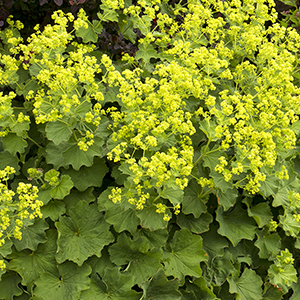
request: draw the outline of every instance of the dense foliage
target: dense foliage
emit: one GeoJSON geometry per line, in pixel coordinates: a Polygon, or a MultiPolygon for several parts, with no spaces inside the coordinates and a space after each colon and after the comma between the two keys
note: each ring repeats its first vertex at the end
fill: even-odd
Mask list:
{"type": "Polygon", "coordinates": [[[0,124],[1,128],[0,177],[0,299],[163,299],[229,299],[258,300],[296,299],[299,293],[298,272],[300,253],[300,161],[299,154],[300,112],[299,61],[300,36],[288,22],[297,23],[296,14],[285,13],[279,24],[273,1],[203,1],[191,0],[174,3],[160,0],[132,2],[120,0],[103,0],[95,18],[89,18],[83,9],[75,16],[60,10],[52,14],[53,24],[35,25],[33,34],[24,40],[22,34],[23,24],[11,16],[6,20],[8,24],[0,33],[0,124]]]}

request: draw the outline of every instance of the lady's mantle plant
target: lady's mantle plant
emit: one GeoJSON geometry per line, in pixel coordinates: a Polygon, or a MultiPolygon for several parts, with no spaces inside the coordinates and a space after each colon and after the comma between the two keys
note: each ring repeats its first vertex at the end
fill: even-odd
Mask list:
{"type": "Polygon", "coordinates": [[[300,199],[299,188],[299,150],[297,139],[299,134],[300,94],[297,78],[300,37],[294,29],[279,26],[273,1],[189,1],[173,5],[158,1],[139,1],[134,5],[128,1],[104,1],[100,6],[97,20],[89,20],[82,9],[76,17],[59,11],[53,14],[54,25],[35,26],[36,32],[24,42],[20,33],[23,24],[10,18],[6,29],[0,32],[1,44],[0,61],[1,111],[0,115],[1,137],[0,167],[3,171],[1,204],[2,230],[9,230],[0,249],[3,260],[1,264],[0,299],[43,299],[162,299],[281,299],[285,297],[295,299],[300,291],[296,267],[299,262],[300,199]],[[122,61],[115,61],[97,46],[104,21],[118,23],[120,32],[139,48],[134,57],[123,54],[122,61]],[[13,201],[15,188],[20,197],[13,201]],[[138,29],[142,38],[138,39],[134,29],[138,29]],[[38,217],[35,221],[21,221],[38,217]]]}

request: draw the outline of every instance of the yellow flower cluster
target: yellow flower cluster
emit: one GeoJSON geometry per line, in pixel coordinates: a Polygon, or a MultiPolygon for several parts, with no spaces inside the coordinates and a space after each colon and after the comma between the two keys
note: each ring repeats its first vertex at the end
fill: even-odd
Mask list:
{"type": "MultiPolygon", "coordinates": [[[[115,70],[109,58],[103,55],[102,62],[108,71],[107,81],[110,86],[119,85],[119,92],[117,96],[121,99],[123,106],[122,111],[110,110],[110,115],[113,120],[113,131],[112,140],[120,142],[108,154],[108,158],[115,161],[120,161],[128,166],[131,175],[129,179],[135,187],[136,192],[128,196],[124,195],[130,203],[135,204],[137,209],[143,208],[149,196],[145,193],[139,192],[141,188],[145,190],[153,188],[159,190],[165,186],[174,186],[184,189],[188,183],[188,178],[193,167],[193,159],[194,153],[190,137],[196,132],[191,120],[192,114],[184,110],[185,103],[182,99],[177,83],[183,84],[183,75],[174,65],[160,66],[156,72],[161,79],[147,78],[142,82],[140,75],[141,70],[137,69],[133,71],[127,70],[121,74],[115,70]],[[136,159],[132,156],[140,148],[143,152],[141,159],[136,159]],[[166,76],[173,76],[178,80],[166,80],[166,76]],[[160,150],[165,146],[166,150],[160,150]]],[[[116,199],[114,193],[111,199],[116,199]]]]}
{"type": "Polygon", "coordinates": [[[9,94],[7,95],[3,95],[3,92],[0,92],[0,124],[1,128],[0,133],[0,137],[4,137],[5,136],[10,132],[15,132],[18,134],[17,135],[21,136],[25,133],[23,131],[29,130],[30,119],[28,115],[24,115],[22,112],[16,113],[12,107],[12,101],[16,96],[17,95],[13,92],[9,92],[9,94]],[[15,128],[21,124],[25,125],[22,128],[25,130],[19,130],[15,128]]]}
{"type": "MultiPolygon", "coordinates": [[[[169,77],[176,85],[177,90],[184,89],[206,105],[201,104],[195,115],[206,121],[211,130],[207,143],[219,141],[220,145],[220,153],[231,150],[235,151],[235,157],[220,156],[220,162],[214,169],[224,176],[225,181],[232,181],[235,175],[243,175],[242,179],[234,183],[238,187],[242,187],[252,193],[259,192],[260,182],[265,181],[270,169],[275,167],[280,149],[293,150],[296,142],[295,132],[291,128],[291,124],[298,122],[298,116],[300,112],[300,89],[294,85],[292,75],[295,68],[295,47],[299,46],[300,38],[296,31],[291,29],[287,32],[277,24],[272,25],[266,30],[264,24],[268,21],[274,22],[277,15],[273,7],[270,12],[264,1],[249,1],[204,1],[200,4],[190,0],[188,7],[188,12],[178,34],[181,38],[177,38],[170,49],[164,52],[178,58],[168,65],[169,70],[173,64],[175,69],[170,70],[169,77]],[[214,19],[212,6],[223,15],[214,19]],[[215,46],[211,48],[201,47],[202,44],[215,46]],[[233,59],[238,62],[232,65],[228,64],[233,59]],[[231,84],[230,80],[236,83],[235,87],[231,84]],[[224,31],[225,23],[229,28],[224,31]],[[272,35],[272,42],[267,38],[272,35]],[[245,60],[245,54],[250,58],[245,60]],[[200,29],[206,24],[204,30],[200,29]],[[215,91],[211,96],[211,91],[215,91]]],[[[288,175],[286,169],[276,170],[273,175],[287,179],[288,175]]],[[[269,2],[271,8],[275,3],[269,2]]]]}
{"type": "MultiPolygon", "coordinates": [[[[21,229],[23,225],[23,220],[28,219],[41,218],[42,216],[40,209],[44,202],[38,200],[38,188],[30,184],[26,184],[20,181],[15,192],[9,189],[7,181],[8,181],[10,176],[15,173],[14,168],[7,166],[4,170],[0,170],[0,200],[1,204],[0,215],[0,248],[5,243],[5,239],[13,237],[20,240],[22,239],[21,229]]],[[[5,267],[4,261],[0,261],[0,270],[5,267]]]]}
{"type": "MultiPolygon", "coordinates": [[[[30,68],[30,72],[33,80],[35,80],[39,87],[34,91],[30,90],[26,96],[26,100],[32,102],[34,107],[33,111],[36,123],[61,122],[70,127],[74,132],[74,136],[77,140],[78,145],[80,149],[86,151],[93,143],[93,136],[101,120],[101,105],[97,102],[101,102],[104,99],[101,85],[96,76],[101,70],[96,58],[90,54],[96,46],[92,45],[79,44],[71,41],[75,38],[67,29],[70,22],[76,22],[78,28],[84,24],[87,18],[84,11],[80,10],[78,17],[75,21],[73,15],[69,13],[65,14],[61,11],[56,12],[52,15],[55,25],[47,25],[41,33],[38,24],[35,28],[36,32],[29,37],[26,44],[19,44],[14,50],[24,52],[23,65],[24,70],[30,68]],[[92,106],[92,100],[95,100],[96,104],[92,106]],[[81,123],[80,129],[76,124],[81,123]]],[[[7,71],[3,76],[0,75],[0,80],[7,82],[9,74],[7,71]]],[[[2,56],[2,61],[7,69],[9,66],[8,62],[4,61],[2,56]]]]}

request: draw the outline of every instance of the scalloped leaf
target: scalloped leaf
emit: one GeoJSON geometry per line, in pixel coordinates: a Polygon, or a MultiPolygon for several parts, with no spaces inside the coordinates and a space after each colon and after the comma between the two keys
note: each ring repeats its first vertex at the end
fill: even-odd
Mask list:
{"type": "Polygon", "coordinates": [[[259,257],[263,259],[272,258],[273,258],[279,253],[281,246],[281,240],[280,236],[276,233],[269,233],[267,228],[263,230],[257,230],[256,235],[257,235],[257,239],[255,243],[254,242],[255,246],[259,249],[259,257]]]}
{"type": "Polygon", "coordinates": [[[93,145],[89,147],[87,151],[80,150],[77,144],[75,141],[71,143],[67,150],[65,150],[62,154],[62,155],[64,159],[64,166],[68,165],[72,165],[75,170],[79,170],[81,166],[85,166],[89,167],[93,166],[94,156],[97,156],[102,157],[103,150],[102,149],[104,142],[100,137],[96,136],[94,139],[94,143],[93,145]]]}
{"type": "Polygon", "coordinates": [[[188,280],[186,283],[187,289],[189,291],[193,291],[196,296],[197,294],[197,299],[214,300],[216,299],[216,297],[212,290],[208,288],[207,284],[204,278],[201,276],[200,278],[196,278],[196,279],[192,281],[188,280]]]}
{"type": "Polygon", "coordinates": [[[163,262],[165,265],[165,272],[167,276],[173,276],[183,282],[186,275],[200,277],[202,272],[201,273],[200,262],[202,261],[206,261],[208,257],[204,250],[202,248],[202,238],[198,235],[193,234],[186,229],[179,230],[181,231],[176,231],[172,239],[167,247],[165,247],[163,257],[163,262]]]}
{"type": "Polygon", "coordinates": [[[44,273],[35,281],[36,287],[33,294],[43,300],[55,300],[59,299],[70,300],[78,300],[82,291],[88,289],[90,285],[90,280],[89,276],[92,270],[92,269],[88,264],[84,264],[80,267],[72,262],[66,262],[62,264],[57,266],[59,272],[58,277],[48,272],[44,273]]]}
{"type": "Polygon", "coordinates": [[[176,188],[176,189],[168,187],[165,187],[161,193],[160,194],[161,197],[167,199],[175,206],[176,204],[180,204],[182,201],[184,193],[180,188],[176,188]]]}
{"type": "Polygon", "coordinates": [[[209,230],[209,225],[213,220],[213,219],[212,215],[207,212],[202,214],[199,218],[194,218],[193,214],[188,215],[180,214],[177,216],[177,221],[178,225],[182,228],[185,228],[194,233],[195,233],[199,234],[209,230]]]}
{"type": "Polygon", "coordinates": [[[234,293],[238,295],[236,299],[245,300],[254,300],[261,299],[262,297],[262,289],[261,287],[263,283],[261,277],[256,274],[255,271],[246,268],[240,278],[235,279],[234,277],[230,278],[228,278],[229,285],[229,289],[230,293],[234,293]]]}
{"type": "Polygon", "coordinates": [[[1,278],[0,285],[0,299],[14,299],[14,296],[18,296],[22,294],[23,292],[18,285],[21,281],[21,278],[14,272],[8,272],[4,274],[3,274],[1,278]]]}
{"type": "Polygon", "coordinates": [[[92,166],[90,167],[83,166],[77,171],[71,168],[68,169],[63,171],[63,173],[68,174],[71,178],[73,182],[75,187],[80,191],[82,191],[86,190],[89,186],[101,187],[103,179],[106,174],[109,170],[105,163],[105,161],[103,158],[95,157],[94,161],[92,166]]]}
{"type": "Polygon", "coordinates": [[[68,141],[72,134],[72,130],[69,125],[65,122],[58,121],[54,122],[48,122],[46,125],[45,129],[47,138],[50,140],[51,140],[57,145],[64,141],[68,141]]]}
{"type": "Polygon", "coordinates": [[[137,229],[137,227],[140,223],[140,219],[136,216],[136,212],[132,209],[132,205],[127,202],[123,204],[114,203],[107,197],[111,192],[111,188],[109,188],[102,193],[98,198],[98,207],[99,211],[105,211],[105,219],[108,223],[113,225],[115,230],[119,232],[126,230],[133,234],[137,229]]]}
{"type": "Polygon", "coordinates": [[[182,204],[182,212],[185,214],[193,214],[195,218],[199,218],[201,214],[206,212],[207,208],[206,204],[208,200],[209,196],[209,195],[203,197],[202,195],[203,191],[201,186],[198,184],[196,180],[192,179],[189,183],[187,187],[185,188],[184,193],[182,204]]]}
{"type": "Polygon", "coordinates": [[[103,153],[103,147],[104,142],[101,137],[96,136],[94,139],[94,144],[89,147],[87,151],[80,150],[76,142],[72,136],[68,142],[62,142],[58,145],[56,145],[52,142],[49,142],[46,148],[46,160],[48,164],[53,164],[56,169],[58,169],[61,167],[66,167],[71,164],[73,168],[78,171],[81,166],[85,166],[90,167],[93,165],[94,157],[97,156],[102,157],[103,153]]]}
{"type": "Polygon", "coordinates": [[[5,152],[0,152],[0,170],[2,170],[6,167],[9,166],[13,167],[16,171],[17,173],[20,168],[18,164],[19,162],[19,161],[18,157],[15,155],[13,155],[7,151],[3,151],[5,152]]]}
{"type": "Polygon", "coordinates": [[[138,300],[141,298],[141,294],[131,289],[135,284],[133,276],[121,274],[117,268],[112,268],[114,269],[107,268],[103,276],[102,281],[98,278],[93,278],[91,283],[91,287],[88,291],[83,291],[81,295],[80,300],[90,300],[94,299],[109,300],[138,300]]]}
{"type": "Polygon", "coordinates": [[[160,270],[152,277],[150,281],[144,282],[141,286],[143,289],[143,295],[142,299],[147,299],[158,300],[162,299],[167,300],[180,300],[181,298],[181,294],[178,290],[179,286],[179,282],[176,280],[168,280],[162,269],[158,269],[160,270]]]}
{"type": "Polygon", "coordinates": [[[217,258],[215,257],[220,257],[224,255],[224,249],[227,248],[229,243],[227,239],[217,233],[218,226],[214,223],[213,222],[210,226],[210,231],[206,232],[201,235],[203,239],[203,248],[209,256],[210,261],[211,260],[217,258]]]}
{"type": "Polygon", "coordinates": [[[96,43],[98,39],[98,37],[97,33],[101,33],[102,29],[102,26],[100,22],[99,21],[95,21],[98,23],[91,23],[88,21],[85,22],[88,24],[88,28],[81,27],[78,29],[76,29],[75,33],[77,37],[81,37],[84,43],[86,43],[91,42],[96,43]]]}
{"type": "Polygon", "coordinates": [[[293,282],[296,283],[297,281],[297,272],[293,265],[289,264],[284,266],[279,267],[274,264],[272,264],[268,270],[268,274],[270,278],[270,283],[275,284],[275,285],[280,287],[283,291],[283,293],[287,293],[293,282]]]}
{"type": "Polygon", "coordinates": [[[25,149],[27,146],[27,142],[21,137],[13,133],[8,133],[6,136],[1,138],[4,150],[9,152],[13,155],[16,155],[17,152],[21,154],[24,153],[25,149]]]}
{"type": "Polygon", "coordinates": [[[21,251],[27,248],[33,251],[35,251],[40,243],[45,243],[46,241],[46,235],[45,230],[49,228],[49,226],[47,222],[43,219],[36,219],[34,224],[29,226],[23,227],[22,227],[20,231],[22,232],[22,239],[20,240],[14,238],[12,239],[14,244],[18,251],[21,251]]]}
{"type": "Polygon", "coordinates": [[[58,249],[56,255],[57,262],[61,263],[67,260],[73,261],[81,266],[87,258],[93,255],[100,257],[103,247],[114,241],[114,237],[109,230],[110,225],[104,220],[103,214],[98,211],[96,204],[89,205],[86,201],[81,201],[75,206],[77,207],[70,208],[69,213],[70,217],[62,216],[55,224],[59,234],[58,239],[58,249]]]}
{"type": "Polygon", "coordinates": [[[254,220],[248,216],[247,212],[238,205],[231,211],[224,212],[224,208],[220,207],[216,210],[217,215],[216,220],[220,223],[220,228],[218,229],[218,233],[226,237],[230,240],[234,247],[239,243],[242,239],[253,240],[255,235],[256,225],[254,220]]]}
{"type": "Polygon", "coordinates": [[[70,176],[68,175],[63,175],[60,177],[60,181],[59,184],[50,190],[50,194],[52,198],[57,199],[62,199],[69,194],[73,186],[73,183],[70,176]]]}
{"type": "Polygon", "coordinates": [[[147,280],[156,273],[158,269],[162,268],[162,264],[160,263],[162,256],[162,250],[153,248],[145,237],[142,237],[134,241],[124,233],[120,233],[122,234],[118,237],[117,243],[111,246],[109,249],[110,258],[112,262],[119,266],[128,265],[125,274],[128,273],[134,276],[135,282],[139,285],[143,282],[147,280]]]}
{"type": "Polygon", "coordinates": [[[20,252],[14,251],[9,257],[11,260],[7,266],[9,270],[14,270],[20,274],[22,278],[22,284],[31,287],[33,283],[42,273],[47,272],[59,276],[58,271],[56,265],[55,255],[57,247],[56,243],[57,239],[57,231],[52,229],[51,229],[46,232],[47,238],[47,242],[39,245],[36,251],[31,251],[27,249],[20,252]]]}
{"type": "Polygon", "coordinates": [[[66,211],[65,203],[63,201],[57,200],[50,200],[48,204],[41,207],[41,212],[44,218],[51,217],[49,218],[53,221],[57,221],[61,215],[63,215],[66,211]]]}
{"type": "Polygon", "coordinates": [[[237,196],[238,198],[238,193],[236,188],[230,188],[225,191],[224,193],[223,191],[218,189],[216,192],[217,200],[218,200],[218,204],[223,206],[225,211],[226,211],[230,208],[233,207],[236,202],[237,196]]]}

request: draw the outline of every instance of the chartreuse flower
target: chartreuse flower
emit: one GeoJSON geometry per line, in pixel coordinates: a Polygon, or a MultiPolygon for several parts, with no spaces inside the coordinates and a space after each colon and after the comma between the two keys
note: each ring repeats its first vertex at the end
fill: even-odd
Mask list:
{"type": "MultiPolygon", "coordinates": [[[[39,25],[35,26],[35,33],[30,36],[25,44],[18,38],[19,34],[20,24],[9,19],[10,26],[2,33],[0,37],[11,53],[16,54],[22,53],[19,59],[7,54],[0,54],[0,63],[4,66],[0,71],[0,85],[17,85],[18,77],[17,71],[22,66],[26,70],[30,69],[31,80],[34,84],[30,85],[36,89],[24,92],[27,101],[32,103],[35,120],[36,124],[49,124],[46,131],[49,139],[58,144],[62,141],[67,141],[72,135],[81,150],[87,151],[94,142],[95,133],[99,125],[103,111],[100,104],[104,99],[102,92],[103,87],[96,75],[101,73],[101,68],[95,57],[89,54],[95,49],[94,45],[79,44],[74,39],[74,35],[68,31],[69,24],[74,22],[75,30],[87,26],[87,17],[84,11],[80,9],[76,21],[72,14],[59,11],[53,13],[54,26],[49,24],[41,31],[39,25]],[[58,137],[54,133],[60,130],[67,134],[63,137],[58,137]]],[[[8,96],[1,93],[0,97],[2,108],[0,117],[2,137],[9,132],[14,132],[12,121],[10,117],[15,118],[18,123],[29,122],[29,117],[21,113],[16,115],[10,106],[12,98],[16,96],[12,91],[8,96]]]]}
{"type": "MultiPolygon", "coordinates": [[[[11,175],[15,174],[15,168],[8,166],[3,170],[0,170],[0,203],[1,201],[0,210],[0,247],[4,245],[6,239],[13,237],[20,240],[22,239],[22,232],[20,231],[24,224],[23,223],[25,219],[41,218],[42,216],[40,209],[44,202],[38,200],[38,193],[39,191],[37,187],[19,181],[16,191],[9,189],[8,185],[8,181],[11,175]]],[[[4,269],[5,265],[4,261],[0,261],[0,270],[4,269]]]]}
{"type": "MultiPolygon", "coordinates": [[[[152,76],[141,79],[142,70],[137,68],[120,72],[115,69],[110,59],[104,55],[101,61],[107,71],[106,83],[111,87],[118,86],[119,90],[117,97],[121,100],[122,110],[110,109],[109,113],[113,121],[112,130],[112,140],[119,143],[111,149],[108,158],[121,163],[121,171],[126,170],[130,184],[149,192],[155,190],[160,197],[164,188],[183,189],[187,186],[194,164],[193,159],[194,153],[191,138],[196,131],[195,124],[199,122],[201,130],[205,133],[207,143],[197,163],[205,163],[211,153],[216,152],[220,153],[217,162],[211,170],[221,175],[225,181],[237,188],[242,188],[253,194],[260,192],[262,183],[270,176],[275,176],[282,180],[290,178],[284,165],[281,170],[271,171],[281,158],[281,153],[293,152],[296,142],[296,135],[291,126],[297,122],[300,111],[299,88],[293,84],[293,75],[296,49],[292,45],[300,45],[300,36],[293,30],[288,30],[288,34],[274,22],[277,17],[273,2],[269,1],[270,11],[265,2],[248,0],[227,2],[217,1],[189,1],[184,9],[185,15],[183,22],[179,25],[165,14],[159,13],[156,17],[157,27],[162,34],[158,35],[150,27],[143,29],[144,38],[141,43],[153,43],[160,46],[162,62],[157,64],[152,76]],[[192,97],[198,101],[198,107],[192,112],[186,102],[192,97]],[[221,13],[217,19],[213,14],[214,10],[221,13]],[[138,159],[134,156],[137,151],[142,151],[138,159]],[[267,20],[271,25],[265,28],[267,20]]],[[[153,18],[155,3],[139,2],[123,10],[124,13],[142,21],[153,18]]],[[[198,177],[199,183],[203,186],[208,185],[212,188],[217,188],[212,174],[210,178],[198,177]]],[[[135,192],[127,200],[135,204],[145,202],[139,199],[141,192],[135,192]]],[[[163,206],[157,203],[159,212],[163,213],[163,206]]],[[[147,200],[142,206],[147,205],[147,200]]]]}

